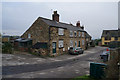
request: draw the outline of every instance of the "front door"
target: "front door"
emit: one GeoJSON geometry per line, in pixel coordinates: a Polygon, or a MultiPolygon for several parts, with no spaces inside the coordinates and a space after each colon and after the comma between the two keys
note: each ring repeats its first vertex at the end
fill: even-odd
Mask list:
{"type": "Polygon", "coordinates": [[[79,43],[78,47],[80,47],[80,40],[79,43]]]}
{"type": "Polygon", "coordinates": [[[52,43],[53,53],[56,53],[56,42],[54,42],[52,43]]]}

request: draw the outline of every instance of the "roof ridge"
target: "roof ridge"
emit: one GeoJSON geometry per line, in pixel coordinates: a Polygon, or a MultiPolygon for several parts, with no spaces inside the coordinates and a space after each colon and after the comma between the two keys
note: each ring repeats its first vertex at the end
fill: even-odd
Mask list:
{"type": "MultiPolygon", "coordinates": [[[[66,23],[62,22],[57,22],[59,23],[72,26],[75,27],[80,28],[78,27],[77,26],[66,23]]],[[[38,17],[44,19],[46,19],[47,20],[56,22],[56,21],[46,18],[42,17],[38,17]]]]}

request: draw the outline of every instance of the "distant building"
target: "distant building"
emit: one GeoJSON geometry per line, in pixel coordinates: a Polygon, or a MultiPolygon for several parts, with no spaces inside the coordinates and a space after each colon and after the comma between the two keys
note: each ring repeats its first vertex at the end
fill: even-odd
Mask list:
{"type": "Polygon", "coordinates": [[[6,35],[2,36],[2,41],[3,43],[11,41],[10,40],[10,36],[6,35]]]}
{"type": "Polygon", "coordinates": [[[112,41],[120,41],[120,36],[119,32],[120,34],[120,29],[116,30],[103,30],[101,38],[102,42],[102,45],[110,45],[108,44],[112,41]]]}
{"type": "Polygon", "coordinates": [[[2,35],[2,41],[3,43],[7,42],[14,43],[14,39],[15,40],[19,38],[21,37],[19,36],[12,36],[6,35],[2,35]]]}
{"type": "Polygon", "coordinates": [[[92,38],[86,31],[86,37],[85,35],[86,40],[85,38],[86,42],[86,50],[89,46],[90,48],[91,38],[92,38]]]}
{"type": "Polygon", "coordinates": [[[63,54],[64,52],[66,53],[70,47],[80,47],[84,49],[86,49],[86,38],[89,43],[89,38],[92,38],[90,37],[86,37],[86,33],[87,33],[84,29],[84,28],[85,27],[80,25],[80,21],[77,22],[75,27],[74,25],[65,23],[59,22],[59,13],[58,15],[57,11],[54,11],[53,15],[52,16],[52,20],[41,17],[39,17],[25,33],[20,37],[24,38],[28,39],[26,38],[32,39],[34,48],[47,48],[49,54],[52,55],[56,55],[63,54]]]}

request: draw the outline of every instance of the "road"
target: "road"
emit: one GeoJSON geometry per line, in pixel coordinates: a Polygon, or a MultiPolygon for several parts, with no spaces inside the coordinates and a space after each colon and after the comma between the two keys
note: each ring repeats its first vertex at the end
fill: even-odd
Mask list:
{"type": "MultiPolygon", "coordinates": [[[[13,53],[14,57],[10,58],[4,56],[9,54],[3,54],[3,63],[4,61],[2,68],[3,78],[73,78],[75,77],[84,75],[89,74],[89,69],[90,65],[89,67],[90,62],[100,62],[101,64],[102,60],[101,60],[99,55],[107,48],[103,47],[95,47],[94,49],[94,47],[84,51],[84,54],[78,55],[67,55],[69,54],[58,56],[60,57],[50,58],[39,58],[35,56],[33,56],[25,55],[27,56],[26,58],[22,56],[21,61],[21,62],[25,64],[16,64],[19,62],[14,62],[18,60],[12,59],[16,57],[13,53]],[[23,58],[25,58],[25,60],[22,59],[23,58]],[[9,64],[10,63],[12,64],[9,64]]],[[[19,56],[20,58],[20,55],[19,56]]]]}

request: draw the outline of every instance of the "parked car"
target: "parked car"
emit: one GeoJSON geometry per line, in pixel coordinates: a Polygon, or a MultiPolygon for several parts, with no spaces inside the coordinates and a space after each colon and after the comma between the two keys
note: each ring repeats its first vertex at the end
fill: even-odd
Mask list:
{"type": "Polygon", "coordinates": [[[75,47],[77,48],[70,47],[69,52],[69,54],[83,54],[84,50],[80,47],[75,47]]]}

